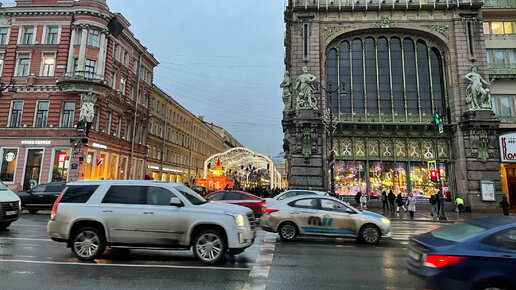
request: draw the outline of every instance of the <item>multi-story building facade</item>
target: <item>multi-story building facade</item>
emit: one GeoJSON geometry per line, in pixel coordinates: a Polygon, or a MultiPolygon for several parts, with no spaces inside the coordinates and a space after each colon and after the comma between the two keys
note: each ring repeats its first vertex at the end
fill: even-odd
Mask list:
{"type": "Polygon", "coordinates": [[[2,83],[9,84],[15,81],[14,91],[6,90],[0,98],[0,179],[14,190],[28,189],[31,185],[53,181],[70,181],[86,179],[122,179],[141,178],[144,173],[144,160],[146,153],[146,124],[149,118],[148,110],[149,98],[152,88],[153,68],[159,64],[129,30],[130,23],[121,15],[110,12],[104,0],[75,1],[69,0],[16,0],[16,6],[0,8],[0,63],[2,83]],[[84,127],[78,128],[79,121],[89,122],[91,129],[86,139],[84,127]]]}
{"type": "Polygon", "coordinates": [[[151,101],[150,113],[151,117],[148,128],[148,159],[146,173],[154,179],[171,182],[187,182],[192,185],[194,179],[203,178],[205,160],[213,154],[224,152],[227,145],[225,139],[204,122],[202,117],[197,117],[156,86],[154,86],[151,101]]]}
{"type": "MultiPolygon", "coordinates": [[[[468,206],[475,209],[496,208],[503,194],[500,174],[499,121],[486,102],[480,109],[470,97],[472,83],[464,77],[475,77],[485,90],[491,78],[482,23],[482,1],[459,0],[439,1],[428,0],[386,1],[369,0],[337,1],[289,0],[285,11],[286,31],[285,46],[286,50],[285,63],[292,84],[291,99],[288,98],[288,79],[283,83],[286,106],[282,122],[285,134],[284,147],[286,154],[290,187],[329,189],[330,165],[335,169],[335,186],[337,194],[352,195],[359,191],[370,193],[392,188],[396,193],[428,196],[441,186],[430,179],[427,161],[437,160],[443,190],[463,198],[468,206]],[[333,114],[336,128],[332,143],[321,119],[328,110],[333,114]],[[303,85],[309,81],[315,88],[314,99],[304,101],[303,85]],[[437,133],[434,118],[436,111],[444,115],[444,134],[437,133]],[[328,160],[331,155],[332,144],[335,151],[335,164],[329,164],[328,160]],[[305,66],[308,73],[299,78],[305,66]]],[[[497,80],[492,87],[502,88],[505,80],[497,80]]]]}
{"type": "Polygon", "coordinates": [[[200,116],[201,121],[203,121],[206,126],[207,126],[215,132],[223,139],[224,143],[222,152],[224,152],[232,148],[239,147],[243,147],[241,143],[226,130],[223,128],[212,123],[210,123],[204,122],[204,117],[200,116]]]}
{"type": "MultiPolygon", "coordinates": [[[[489,76],[492,81],[491,88],[491,94],[493,110],[501,122],[499,130],[500,138],[516,138],[516,27],[516,1],[512,0],[486,0],[483,6],[483,29],[486,46],[486,55],[487,59],[489,76]]],[[[501,161],[502,190],[507,196],[512,205],[516,204],[516,157],[512,158],[503,156],[512,153],[502,148],[509,144],[501,142],[502,150],[501,161]]],[[[516,154],[516,149],[511,152],[516,154]]]]}

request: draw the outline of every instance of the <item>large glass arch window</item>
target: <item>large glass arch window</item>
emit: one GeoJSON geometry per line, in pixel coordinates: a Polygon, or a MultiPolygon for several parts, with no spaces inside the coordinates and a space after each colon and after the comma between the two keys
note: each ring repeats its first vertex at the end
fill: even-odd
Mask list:
{"type": "Polygon", "coordinates": [[[430,41],[411,36],[401,34],[396,36],[372,35],[360,37],[341,38],[338,45],[334,45],[327,53],[326,67],[327,83],[336,88],[339,84],[343,84],[346,94],[339,98],[337,93],[332,96],[328,96],[327,103],[342,120],[377,122],[428,122],[434,107],[442,111],[446,106],[443,62],[440,50],[430,41]]]}

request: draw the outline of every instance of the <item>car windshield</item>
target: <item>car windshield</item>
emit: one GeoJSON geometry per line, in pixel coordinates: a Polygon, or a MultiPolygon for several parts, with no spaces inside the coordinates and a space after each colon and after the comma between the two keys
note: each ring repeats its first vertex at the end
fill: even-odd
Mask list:
{"type": "Polygon", "coordinates": [[[0,190],[2,191],[6,191],[8,189],[6,185],[2,183],[4,182],[0,181],[0,190]]]}
{"type": "Polygon", "coordinates": [[[431,232],[432,236],[445,240],[455,242],[462,242],[483,232],[487,229],[485,228],[467,223],[464,223],[446,227],[440,228],[431,232]]]}
{"type": "Polygon", "coordinates": [[[206,203],[207,201],[194,191],[191,189],[185,186],[177,186],[173,188],[175,189],[179,192],[193,204],[196,205],[198,205],[206,203]]]}

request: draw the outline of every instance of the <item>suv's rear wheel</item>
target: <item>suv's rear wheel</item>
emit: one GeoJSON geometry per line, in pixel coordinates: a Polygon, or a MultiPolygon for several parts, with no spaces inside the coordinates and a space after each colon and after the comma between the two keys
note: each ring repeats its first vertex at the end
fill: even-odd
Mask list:
{"type": "Polygon", "coordinates": [[[85,227],[77,230],[74,234],[72,238],[72,250],[79,260],[86,261],[91,261],[95,259],[100,257],[103,253],[106,246],[106,242],[103,233],[98,229],[94,227],[85,227]]]}
{"type": "Polygon", "coordinates": [[[193,244],[193,250],[194,256],[202,262],[209,264],[213,264],[218,262],[223,259],[227,250],[226,242],[224,236],[217,230],[208,229],[200,232],[196,237],[193,244]]]}

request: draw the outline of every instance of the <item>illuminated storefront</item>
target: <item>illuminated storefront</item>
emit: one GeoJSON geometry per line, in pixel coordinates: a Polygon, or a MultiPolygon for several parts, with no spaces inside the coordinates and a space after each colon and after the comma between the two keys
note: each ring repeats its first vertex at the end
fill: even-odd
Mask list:
{"type": "Polygon", "coordinates": [[[499,138],[501,155],[501,169],[502,185],[502,189],[511,205],[516,204],[516,132],[513,132],[502,135],[499,138]]]}

